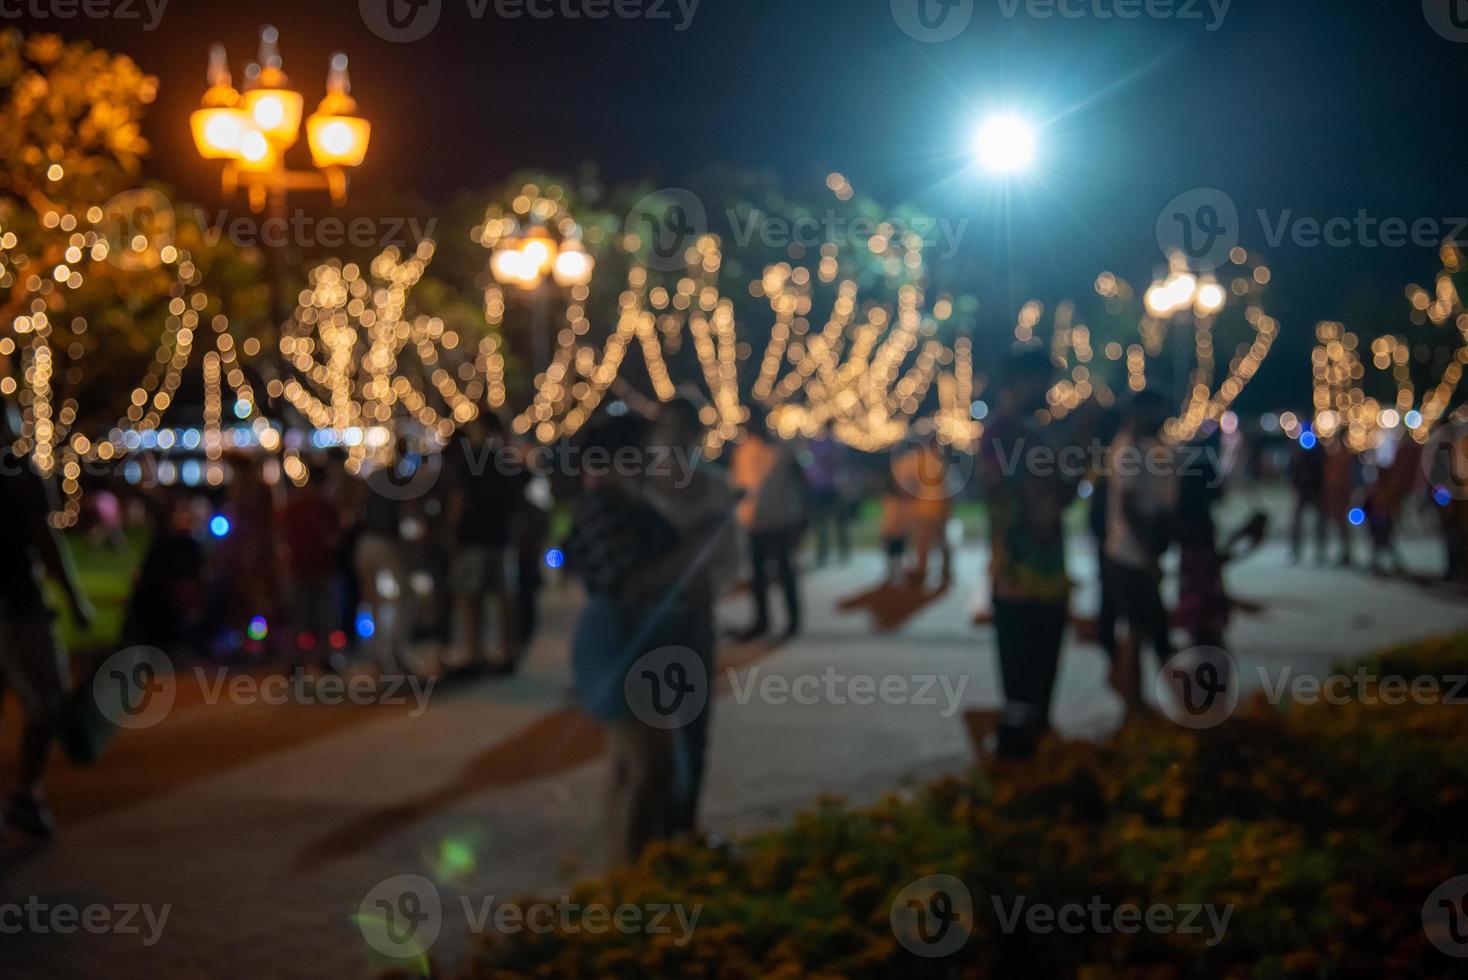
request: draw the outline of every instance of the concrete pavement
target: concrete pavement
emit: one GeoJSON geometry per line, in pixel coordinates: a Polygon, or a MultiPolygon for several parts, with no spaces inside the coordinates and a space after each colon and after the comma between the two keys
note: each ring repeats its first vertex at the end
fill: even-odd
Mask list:
{"type": "MultiPolygon", "coordinates": [[[[447,965],[459,961],[470,943],[457,896],[559,895],[563,884],[600,869],[601,736],[571,704],[565,646],[577,599],[570,589],[549,594],[545,627],[520,677],[437,689],[421,717],[400,707],[208,704],[186,699],[156,728],[123,734],[102,770],[57,773],[54,793],[63,833],[49,850],[9,848],[0,860],[0,906],[32,904],[41,921],[0,937],[6,977],[329,976],[366,975],[384,966],[353,923],[358,904],[374,885],[397,874],[426,874],[438,881],[447,916],[432,954],[447,965]],[[115,928],[130,905],[168,917],[152,945],[146,915],[132,914],[139,933],[58,931],[51,909],[104,906],[115,928]]],[[[872,551],[805,577],[806,631],[779,649],[729,648],[725,660],[744,664],[716,703],[705,822],[710,830],[730,835],[778,823],[822,793],[869,801],[901,783],[961,768],[970,757],[959,709],[998,706],[1000,694],[991,630],[972,625],[982,602],[986,549],[976,544],[959,552],[955,588],[904,609],[872,609],[871,586],[881,576],[882,558],[872,551]],[[923,703],[857,704],[824,688],[812,704],[759,696],[761,682],[832,675],[936,679],[923,703]]],[[[1287,567],[1277,543],[1230,569],[1230,590],[1257,610],[1236,619],[1229,641],[1248,681],[1257,665],[1290,665],[1305,672],[1401,640],[1468,627],[1463,597],[1349,570],[1287,567]]],[[[1121,716],[1098,648],[1070,642],[1063,664],[1054,716],[1060,730],[1077,737],[1105,734],[1121,716]]],[[[1071,559],[1078,581],[1094,581],[1093,560],[1079,541],[1071,559]]],[[[1407,546],[1409,561],[1426,571],[1438,560],[1428,541],[1407,546]]],[[[747,617],[747,598],[733,598],[722,612],[735,625],[747,617]]],[[[1095,608],[1095,587],[1087,584],[1074,602],[1081,616],[1095,608]]],[[[4,759],[13,751],[13,724],[3,730],[4,759]]]]}

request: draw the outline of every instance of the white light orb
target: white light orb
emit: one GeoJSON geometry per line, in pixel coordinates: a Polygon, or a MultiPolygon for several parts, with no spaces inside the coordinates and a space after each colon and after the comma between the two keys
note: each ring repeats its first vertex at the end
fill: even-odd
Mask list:
{"type": "Polygon", "coordinates": [[[1033,126],[1021,117],[1011,114],[1002,114],[990,118],[982,124],[975,139],[974,150],[982,167],[991,173],[1010,174],[1024,170],[1033,163],[1037,148],[1037,135],[1033,126]]]}

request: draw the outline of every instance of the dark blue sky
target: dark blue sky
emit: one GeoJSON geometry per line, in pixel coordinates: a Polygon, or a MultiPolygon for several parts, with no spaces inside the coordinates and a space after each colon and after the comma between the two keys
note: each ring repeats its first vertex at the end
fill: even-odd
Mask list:
{"type": "Polygon", "coordinates": [[[1205,1],[1196,5],[1202,19],[1104,19],[1116,0],[1070,0],[1083,18],[1005,16],[1015,0],[976,0],[968,29],[947,43],[921,43],[899,29],[890,0],[701,0],[689,29],[679,32],[676,0],[668,0],[669,21],[473,18],[469,0],[445,0],[437,29],[415,43],[389,43],[366,28],[355,0],[171,1],[157,30],[109,22],[51,21],[51,28],[133,54],[165,83],[147,128],[158,150],[149,170],[209,203],[218,192],[188,143],[186,116],[202,92],[206,44],[225,40],[238,72],[263,21],[279,25],[287,70],[311,102],[321,90],[329,50],[351,54],[356,96],[375,125],[374,149],[357,185],[445,199],[456,190],[487,185],[526,165],[569,171],[594,158],[611,179],[646,177],[668,185],[717,163],[774,169],[797,191],[813,191],[831,168],[885,202],[915,202],[953,223],[970,220],[964,259],[984,282],[998,275],[1016,298],[1083,292],[1102,268],[1141,280],[1161,258],[1154,229],[1164,204],[1193,187],[1218,187],[1238,206],[1242,244],[1268,254],[1276,273],[1272,296],[1289,350],[1306,350],[1315,320],[1396,308],[1408,280],[1428,281],[1437,266],[1431,249],[1269,245],[1257,211],[1280,216],[1449,218],[1468,213],[1462,168],[1468,143],[1459,108],[1468,75],[1468,46],[1436,34],[1418,1],[1233,0],[1218,30],[1205,1]],[[991,185],[962,172],[964,146],[978,116],[998,104],[1021,109],[1047,124],[1039,175],[1012,187],[1006,204],[991,185]]]}

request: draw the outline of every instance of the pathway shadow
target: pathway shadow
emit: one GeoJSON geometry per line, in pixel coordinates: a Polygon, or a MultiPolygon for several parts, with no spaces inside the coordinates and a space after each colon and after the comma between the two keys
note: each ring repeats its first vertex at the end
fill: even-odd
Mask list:
{"type": "Polygon", "coordinates": [[[883,582],[875,587],[840,601],[837,608],[843,612],[865,609],[870,612],[874,628],[880,633],[893,632],[922,610],[947,594],[949,586],[945,585],[935,590],[895,585],[889,582],[883,582]]]}
{"type": "MultiPolygon", "coordinates": [[[[449,783],[412,798],[375,808],[308,841],[296,855],[292,868],[300,873],[311,873],[331,863],[365,851],[400,830],[487,790],[505,789],[568,772],[599,758],[605,747],[604,731],[596,720],[578,708],[563,708],[541,716],[515,733],[476,755],[449,783]]],[[[781,647],[779,641],[726,647],[722,652],[713,692],[715,696],[729,691],[729,672],[769,656],[781,647]]]]}

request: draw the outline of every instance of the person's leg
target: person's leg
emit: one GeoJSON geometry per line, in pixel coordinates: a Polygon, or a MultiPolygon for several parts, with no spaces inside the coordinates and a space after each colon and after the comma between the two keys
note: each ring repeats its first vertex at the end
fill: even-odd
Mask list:
{"type": "Polygon", "coordinates": [[[1033,604],[1029,626],[1034,638],[1036,665],[1034,701],[1038,710],[1038,731],[1042,734],[1050,730],[1050,715],[1068,615],[1068,605],[1063,602],[1033,604]]]}
{"type": "Polygon", "coordinates": [[[920,589],[926,587],[930,551],[934,545],[932,521],[927,519],[919,519],[914,522],[913,533],[914,562],[912,578],[920,589]]]}
{"type": "MultiPolygon", "coordinates": [[[[1139,597],[1141,601],[1139,609],[1140,626],[1139,633],[1144,635],[1157,654],[1159,669],[1171,659],[1174,649],[1171,639],[1171,620],[1169,611],[1162,600],[1159,581],[1149,573],[1143,573],[1138,578],[1139,597]]],[[[1139,634],[1138,650],[1140,655],[1142,638],[1139,634]]]]}
{"type": "Polygon", "coordinates": [[[54,831],[54,819],[44,801],[44,777],[55,735],[57,720],[64,707],[70,687],[68,658],[49,615],[43,611],[34,615],[7,620],[0,627],[0,671],[3,675],[3,685],[14,689],[24,714],[19,760],[18,789],[6,805],[5,818],[27,832],[39,836],[48,836],[54,831]]]}
{"type": "Polygon", "coordinates": [[[1117,643],[1117,614],[1115,573],[1111,566],[1110,560],[1105,556],[1102,545],[1098,544],[1098,572],[1100,591],[1100,599],[1095,624],[1097,642],[1103,649],[1114,666],[1116,662],[1118,650],[1117,643]]]}
{"type": "Polygon", "coordinates": [[[838,495],[833,516],[837,541],[837,550],[839,559],[843,564],[849,560],[851,550],[849,528],[852,517],[853,505],[838,495]]]}
{"type": "Polygon", "coordinates": [[[634,863],[649,842],[664,836],[664,817],[667,811],[671,771],[671,740],[668,732],[648,726],[634,719],[611,724],[608,729],[608,742],[613,762],[613,795],[610,825],[611,835],[609,854],[612,865],[634,863]]]}
{"type": "Polygon", "coordinates": [[[949,522],[946,518],[939,523],[936,536],[941,560],[941,583],[945,589],[953,582],[953,547],[949,540],[948,528],[949,522]]]}
{"type": "Polygon", "coordinates": [[[768,588],[769,590],[768,567],[771,556],[772,540],[769,532],[754,532],[751,534],[752,592],[755,608],[755,620],[749,631],[752,635],[761,635],[770,629],[768,588]]]}
{"type": "Polygon", "coordinates": [[[1313,501],[1310,506],[1313,519],[1313,525],[1317,564],[1324,565],[1328,560],[1328,545],[1327,541],[1328,531],[1327,524],[1328,520],[1325,510],[1319,501],[1313,501]]]}
{"type": "Polygon", "coordinates": [[[793,530],[779,532],[775,544],[775,558],[784,596],[787,614],[786,635],[792,635],[798,631],[801,623],[801,609],[798,580],[795,567],[794,554],[799,538],[798,533],[793,530]]]}
{"type": "Polygon", "coordinates": [[[830,525],[833,519],[832,504],[828,493],[824,491],[815,491],[811,496],[812,523],[816,534],[816,562],[820,567],[825,564],[829,556],[831,532],[830,525]]]}
{"type": "Polygon", "coordinates": [[[1340,544],[1340,564],[1347,567],[1353,563],[1353,545],[1351,533],[1352,527],[1346,515],[1337,515],[1332,518],[1340,544]]]}
{"type": "MultiPolygon", "coordinates": [[[[691,833],[697,830],[699,807],[706,766],[712,712],[715,699],[711,696],[706,701],[703,709],[683,727],[674,731],[674,790],[668,825],[669,834],[691,833]]],[[[716,667],[716,644],[712,606],[691,610],[687,613],[686,632],[681,638],[700,658],[710,684],[714,682],[716,667]]]]}
{"type": "Polygon", "coordinates": [[[1055,682],[1066,611],[1065,603],[994,601],[994,619],[1006,706],[999,727],[999,754],[1002,758],[1023,759],[1033,754],[1036,740],[1049,728],[1048,716],[1055,682]]]}
{"type": "Polygon", "coordinates": [[[1304,537],[1304,521],[1306,509],[1306,502],[1303,495],[1296,493],[1294,500],[1294,504],[1290,529],[1290,541],[1291,563],[1298,563],[1303,560],[1302,550],[1304,537]]]}

